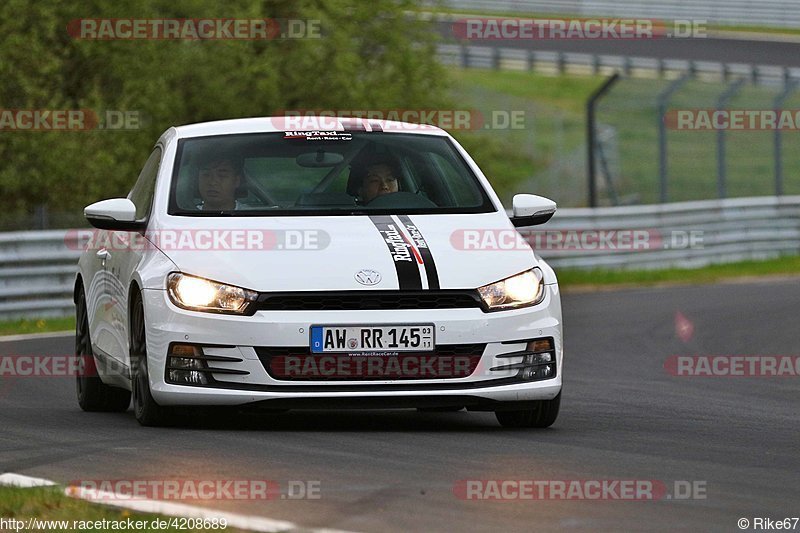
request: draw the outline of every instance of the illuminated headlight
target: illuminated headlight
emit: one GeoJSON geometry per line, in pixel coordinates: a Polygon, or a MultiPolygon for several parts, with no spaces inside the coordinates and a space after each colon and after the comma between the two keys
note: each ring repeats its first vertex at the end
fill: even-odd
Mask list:
{"type": "Polygon", "coordinates": [[[481,287],[478,290],[485,306],[489,310],[501,310],[536,305],[544,299],[545,289],[542,271],[537,267],[527,271],[498,282],[481,287]]]}
{"type": "Polygon", "coordinates": [[[242,314],[246,312],[250,304],[257,299],[257,293],[249,290],[208,280],[202,278],[179,273],[171,273],[168,277],[168,291],[171,301],[177,306],[191,310],[242,314]]]}

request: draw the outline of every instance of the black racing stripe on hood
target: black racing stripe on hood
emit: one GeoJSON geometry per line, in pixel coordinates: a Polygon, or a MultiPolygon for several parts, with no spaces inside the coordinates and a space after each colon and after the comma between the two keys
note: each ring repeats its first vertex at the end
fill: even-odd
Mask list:
{"type": "Polygon", "coordinates": [[[419,229],[408,215],[398,215],[398,219],[402,222],[411,237],[413,242],[423,259],[429,288],[433,290],[439,290],[440,284],[435,262],[427,242],[419,229]]]}
{"type": "Polygon", "coordinates": [[[394,221],[390,216],[382,215],[369,215],[370,219],[382,237],[392,257],[397,274],[400,290],[422,290],[422,282],[419,269],[409,245],[405,241],[402,234],[394,221]]]}

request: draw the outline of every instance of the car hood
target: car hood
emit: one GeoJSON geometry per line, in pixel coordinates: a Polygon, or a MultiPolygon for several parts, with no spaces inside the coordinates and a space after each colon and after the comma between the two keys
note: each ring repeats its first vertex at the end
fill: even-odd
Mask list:
{"type": "Polygon", "coordinates": [[[505,213],[497,212],[484,214],[275,217],[169,217],[161,224],[148,228],[148,237],[185,273],[258,291],[407,290],[430,289],[471,289],[503,279],[538,265],[532,250],[519,238],[505,213]]]}

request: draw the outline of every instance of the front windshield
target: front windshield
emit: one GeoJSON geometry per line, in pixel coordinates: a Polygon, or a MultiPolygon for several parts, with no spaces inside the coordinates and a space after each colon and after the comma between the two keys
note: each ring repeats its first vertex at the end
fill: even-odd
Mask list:
{"type": "Polygon", "coordinates": [[[447,138],[438,136],[375,132],[297,132],[286,132],[230,135],[184,139],[179,143],[170,196],[169,214],[185,216],[237,216],[370,214],[389,213],[479,213],[496,211],[479,181],[447,138]]]}

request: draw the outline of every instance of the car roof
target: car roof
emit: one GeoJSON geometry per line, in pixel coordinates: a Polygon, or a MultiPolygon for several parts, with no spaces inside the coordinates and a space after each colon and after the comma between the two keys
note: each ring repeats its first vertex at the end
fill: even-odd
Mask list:
{"type": "Polygon", "coordinates": [[[345,117],[340,118],[325,116],[270,116],[224,120],[184,125],[173,128],[178,138],[184,138],[219,135],[246,133],[264,133],[290,131],[363,131],[372,132],[379,131],[395,133],[408,133],[426,135],[445,136],[449,135],[445,131],[435,126],[385,120],[370,120],[361,118],[345,117]]]}

